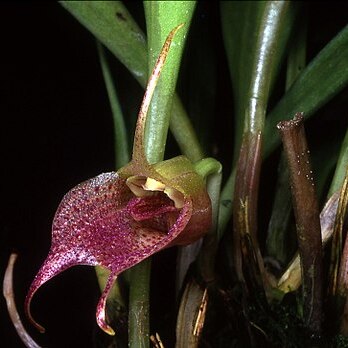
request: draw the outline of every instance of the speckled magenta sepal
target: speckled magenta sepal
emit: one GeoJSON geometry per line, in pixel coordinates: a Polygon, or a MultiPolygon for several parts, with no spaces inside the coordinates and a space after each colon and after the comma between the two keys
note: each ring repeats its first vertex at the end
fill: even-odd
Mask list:
{"type": "Polygon", "coordinates": [[[41,285],[59,273],[72,266],[79,265],[101,266],[110,270],[110,276],[97,307],[97,322],[104,331],[112,334],[112,330],[105,322],[105,305],[107,296],[118,274],[140,262],[154,253],[168,246],[184,229],[192,215],[192,203],[190,199],[186,200],[184,207],[180,210],[174,207],[173,202],[162,192],[155,193],[150,197],[139,198],[134,196],[116,172],[102,174],[80,184],[67,193],[59,206],[53,222],[52,233],[52,243],[48,256],[34,280],[29,290],[25,304],[28,316],[39,330],[43,331],[42,327],[33,320],[30,313],[30,303],[34,294],[41,285]]]}

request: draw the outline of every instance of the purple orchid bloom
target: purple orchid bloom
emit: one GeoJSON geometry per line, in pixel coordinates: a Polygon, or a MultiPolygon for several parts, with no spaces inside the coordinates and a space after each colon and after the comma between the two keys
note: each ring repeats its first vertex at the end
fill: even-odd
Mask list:
{"type": "Polygon", "coordinates": [[[54,217],[52,229],[52,241],[49,253],[30,287],[25,303],[27,315],[40,332],[45,330],[31,318],[30,303],[34,294],[40,286],[59,273],[75,265],[102,266],[111,272],[98,304],[96,314],[98,326],[111,336],[115,332],[106,322],[105,308],[108,295],[118,275],[122,272],[161,250],[174,245],[187,245],[202,237],[211,227],[211,205],[203,178],[194,170],[194,166],[186,157],[182,156],[154,164],[149,164],[145,156],[144,141],[144,131],[147,111],[162,68],[168,53],[171,42],[180,25],[170,33],[163,47],[149,81],[139,114],[134,140],[133,154],[131,162],[117,172],[103,173],[78,185],[67,193],[60,204],[54,217]]]}

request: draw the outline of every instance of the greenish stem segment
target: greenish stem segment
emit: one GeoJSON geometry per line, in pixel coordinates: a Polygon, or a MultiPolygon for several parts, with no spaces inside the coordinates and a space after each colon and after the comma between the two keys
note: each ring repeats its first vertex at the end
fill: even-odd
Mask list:
{"type": "Polygon", "coordinates": [[[319,210],[312,171],[310,164],[309,153],[303,123],[304,119],[301,113],[297,113],[293,120],[280,122],[277,126],[282,138],[290,172],[291,187],[296,224],[303,279],[302,291],[303,293],[303,303],[304,323],[309,330],[316,334],[320,334],[321,329],[322,311],[322,249],[321,228],[319,214],[319,210]]]}
{"type": "Polygon", "coordinates": [[[171,30],[181,24],[185,24],[173,39],[171,52],[162,71],[149,108],[146,125],[145,138],[146,155],[149,163],[155,163],[163,159],[172,107],[174,93],[182,55],[187,35],[195,6],[195,1],[181,1],[167,2],[145,1],[144,4],[147,26],[148,46],[148,71],[151,72],[161,50],[164,41],[171,30]]]}
{"type": "Polygon", "coordinates": [[[228,178],[226,183],[223,188],[221,193],[219,210],[218,223],[217,236],[219,241],[221,239],[232,214],[232,198],[234,194],[235,181],[236,173],[236,166],[232,171],[232,172],[228,178]]]}
{"type": "MultiPolygon", "coordinates": [[[[66,9],[84,26],[106,47],[121,61],[141,85],[145,88],[147,83],[148,74],[149,70],[148,66],[147,45],[145,36],[124,5],[121,1],[60,1],[60,4],[66,9]]],[[[195,162],[203,157],[203,153],[192,125],[184,109],[177,96],[174,96],[173,109],[170,125],[173,134],[179,145],[181,150],[191,161],[195,162]]],[[[194,8],[194,2],[190,1],[177,1],[175,2],[167,2],[176,6],[179,14],[182,15],[180,8],[194,8]]],[[[174,23],[171,17],[175,18],[175,12],[165,14],[164,9],[162,12],[166,17],[166,22],[174,23]]],[[[176,23],[170,29],[183,22],[187,22],[186,27],[189,28],[189,21],[186,21],[186,15],[178,19],[176,23]]],[[[164,8],[166,2],[153,2],[164,8]]],[[[165,24],[161,22],[159,27],[164,30],[165,24]]],[[[170,30],[166,30],[167,35],[170,30]]],[[[163,31],[161,35],[165,35],[163,31]]]]}
{"type": "Polygon", "coordinates": [[[289,28],[283,25],[288,21],[286,19],[292,9],[292,4],[288,2],[270,1],[264,3],[257,24],[253,59],[251,63],[250,82],[247,92],[247,98],[245,105],[244,131],[237,166],[235,187],[233,201],[233,236],[234,244],[233,257],[238,279],[243,283],[245,282],[244,271],[248,270],[253,284],[262,290],[267,283],[263,266],[263,262],[257,240],[257,206],[260,171],[262,160],[261,156],[262,136],[264,126],[266,110],[272,81],[272,77],[276,70],[275,66],[283,52],[285,46],[284,41],[279,39],[284,37],[289,38],[284,33],[289,32],[289,28]]]}
{"type": "MultiPolygon", "coordinates": [[[[222,2],[221,7],[224,41],[228,58],[232,81],[235,88],[236,110],[236,140],[235,157],[240,157],[240,145],[243,136],[240,124],[244,124],[244,137],[247,133],[249,138],[257,137],[263,130],[268,99],[271,90],[281,62],[291,30],[296,11],[296,6],[288,2],[269,1],[256,3],[246,2],[222,2]],[[241,42],[244,47],[235,47],[241,42]]],[[[237,169],[235,165],[222,191],[218,224],[218,238],[220,239],[230,218],[232,211],[232,198],[234,194],[234,188],[237,169]]],[[[258,156],[256,152],[250,149],[249,153],[258,156]]],[[[255,178],[260,174],[255,173],[255,178]]],[[[235,202],[241,202],[238,198],[235,202]]],[[[245,176],[240,173],[241,178],[245,176]]]]}
{"type": "Polygon", "coordinates": [[[115,152],[115,163],[117,170],[129,162],[130,158],[130,154],[129,149],[126,129],[123,115],[114,84],[112,78],[110,70],[105,54],[105,52],[101,44],[102,43],[97,42],[97,47],[103,76],[112,112],[114,128],[115,152]]]}
{"type": "Polygon", "coordinates": [[[150,304],[149,300],[151,267],[151,259],[148,258],[131,269],[131,275],[130,277],[131,281],[129,303],[129,315],[128,319],[129,323],[129,341],[128,346],[133,348],[149,348],[149,336],[150,338],[149,329],[150,331],[149,322],[149,310],[150,304]]]}
{"type": "MultiPolygon", "coordinates": [[[[152,71],[163,44],[171,30],[183,23],[185,24],[175,37],[172,43],[172,47],[154,92],[146,119],[144,142],[145,146],[145,153],[149,163],[156,163],[163,160],[164,152],[176,83],[186,36],[188,31],[195,4],[194,2],[144,2],[149,42],[148,43],[148,71],[152,71]]],[[[149,347],[149,300],[151,265],[150,259],[144,261],[134,268],[131,273],[129,325],[129,348],[149,347]]]]}
{"type": "Polygon", "coordinates": [[[218,240],[217,230],[219,213],[220,198],[222,175],[221,165],[219,163],[211,167],[210,175],[207,179],[207,190],[211,201],[212,209],[212,227],[210,231],[204,238],[200,253],[198,256],[198,265],[200,274],[205,282],[208,283],[215,279],[215,258],[218,247],[219,238],[218,240]]]}
{"type": "Polygon", "coordinates": [[[199,161],[194,164],[195,171],[204,178],[206,178],[211,175],[214,174],[220,174],[221,176],[222,170],[222,166],[220,162],[213,158],[206,158],[199,161]]]}

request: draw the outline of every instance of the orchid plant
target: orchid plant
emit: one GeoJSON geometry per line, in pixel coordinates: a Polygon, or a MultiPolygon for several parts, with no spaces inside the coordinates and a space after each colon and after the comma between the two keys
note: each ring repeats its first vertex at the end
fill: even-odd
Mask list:
{"type": "MultiPolygon", "coordinates": [[[[348,28],[346,24],[307,64],[306,53],[309,43],[307,12],[315,5],[285,1],[249,2],[237,1],[220,3],[221,41],[224,45],[233,93],[231,109],[213,118],[211,104],[215,101],[216,66],[211,33],[206,42],[196,47],[191,43],[203,41],[204,26],[196,23],[203,5],[194,1],[144,1],[147,38],[125,5],[119,1],[60,1],[61,5],[96,37],[102,71],[114,119],[115,133],[116,171],[101,174],[74,187],[63,198],[53,219],[51,248],[29,289],[25,302],[26,315],[39,331],[45,331],[34,319],[30,307],[33,296],[42,285],[58,274],[75,265],[95,266],[101,294],[96,310],[96,322],[109,341],[103,346],[155,347],[174,346],[172,341],[152,326],[149,312],[151,256],[169,247],[178,246],[175,277],[176,326],[167,330],[175,333],[175,346],[181,348],[236,346],[240,347],[317,346],[343,347],[348,341],[348,287],[347,270],[348,246],[347,230],[348,202],[348,135],[337,131],[333,146],[323,146],[322,141],[315,149],[309,136],[317,131],[308,118],[321,119],[321,106],[337,101],[337,94],[346,95],[348,82],[348,28]],[[128,132],[108,62],[106,49],[126,67],[146,91],[135,124],[131,160],[128,151],[128,132]],[[187,51],[203,52],[190,68],[200,73],[194,76],[195,88],[189,92],[190,98],[199,100],[200,122],[188,116],[175,90],[181,62],[191,60],[182,53],[188,39],[187,51]],[[221,139],[208,140],[207,131],[213,120],[221,134],[230,140],[231,149],[224,151],[221,139]],[[182,154],[174,158],[164,159],[169,128],[182,154]],[[122,322],[115,303],[126,312],[127,323],[122,322]],[[126,344],[120,337],[121,326],[126,326],[126,344]],[[213,153],[223,164],[213,158],[204,156],[204,152],[213,153]],[[225,123],[228,116],[233,122],[233,130],[225,123]],[[268,181],[262,170],[272,177],[268,181]],[[199,81],[204,74],[204,87],[199,81]]],[[[4,292],[11,318],[23,342],[29,347],[38,347],[24,328],[15,307],[12,275],[15,256],[11,256],[4,282],[4,292]]],[[[343,113],[336,117],[343,130],[348,124],[343,113]]]]}

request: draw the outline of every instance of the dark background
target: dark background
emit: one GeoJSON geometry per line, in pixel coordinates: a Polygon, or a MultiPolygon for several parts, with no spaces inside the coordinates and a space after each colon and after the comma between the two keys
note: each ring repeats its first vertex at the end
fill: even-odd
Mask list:
{"type": "MultiPolygon", "coordinates": [[[[15,291],[18,308],[26,328],[43,347],[92,347],[92,335],[95,325],[95,311],[98,298],[98,288],[93,269],[86,267],[76,267],[55,278],[40,289],[33,300],[32,312],[35,318],[46,327],[47,334],[39,335],[23,315],[23,302],[30,283],[47,254],[50,244],[50,226],[56,208],[65,192],[83,180],[114,168],[112,120],[93,38],[80,24],[58,4],[53,2],[41,3],[21,2],[0,4],[1,46],[0,110],[1,116],[1,194],[3,202],[1,212],[1,277],[10,252],[14,250],[20,254],[15,269],[15,291]]],[[[0,338],[2,347],[22,347],[13,327],[9,323],[8,316],[1,298],[1,330],[0,338]]]]}
{"type": "MultiPolygon", "coordinates": [[[[0,217],[1,279],[10,252],[17,251],[19,256],[15,269],[15,292],[18,308],[25,326],[36,341],[46,347],[92,347],[96,306],[98,299],[98,288],[93,269],[86,267],[75,267],[58,276],[43,286],[35,296],[32,305],[32,312],[35,318],[46,327],[47,333],[41,336],[28,322],[23,313],[23,302],[30,284],[49,249],[51,222],[56,208],[64,194],[77,183],[106,171],[114,170],[112,118],[101,74],[93,37],[68,13],[56,2],[6,2],[0,4],[1,52],[0,58],[1,172],[1,191],[2,205],[0,217]]],[[[322,2],[311,5],[309,34],[311,38],[309,56],[314,55],[346,24],[347,4],[322,2]]],[[[215,43],[222,62],[218,68],[219,77],[217,81],[219,94],[214,106],[216,114],[226,117],[231,106],[229,79],[222,44],[218,39],[215,43]]],[[[9,321],[3,299],[1,299],[0,339],[2,347],[21,347],[22,345],[9,321]]],[[[222,127],[214,126],[215,155],[224,162],[229,156],[233,141],[224,135],[230,131],[230,120],[222,127]]],[[[131,93],[125,88],[120,90],[120,100],[133,100],[135,110],[140,104],[142,91],[130,77],[131,93]]],[[[216,24],[213,30],[219,34],[218,8],[204,4],[199,8],[201,21],[210,16],[211,23],[216,24]]],[[[341,115],[331,113],[331,118],[322,115],[320,128],[335,125],[344,129],[341,115]]],[[[342,107],[348,105],[345,91],[334,100],[342,107]]],[[[120,74],[126,73],[119,67],[120,74]]]]}

